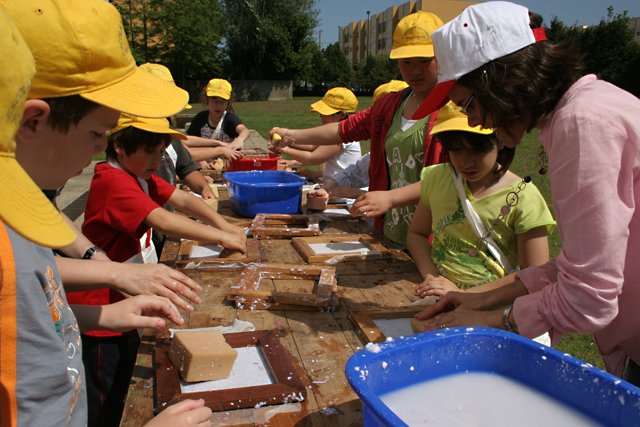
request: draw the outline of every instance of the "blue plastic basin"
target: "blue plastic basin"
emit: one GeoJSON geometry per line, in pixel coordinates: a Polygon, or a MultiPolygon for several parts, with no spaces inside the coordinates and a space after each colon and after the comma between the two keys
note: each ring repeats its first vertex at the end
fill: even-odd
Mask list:
{"type": "Polygon", "coordinates": [[[249,171],[245,172],[227,172],[223,176],[227,183],[232,210],[245,217],[253,217],[259,213],[296,214],[301,212],[302,186],[306,184],[305,179],[293,173],[282,171],[249,171]]]}
{"type": "Polygon", "coordinates": [[[365,426],[407,426],[404,422],[381,401],[379,396],[414,384],[448,375],[470,371],[490,372],[505,376],[529,386],[567,405],[605,425],[625,427],[640,425],[640,389],[610,374],[571,356],[508,332],[487,328],[456,328],[439,332],[423,333],[380,344],[380,352],[376,353],[366,350],[359,351],[348,360],[345,368],[347,380],[363,402],[363,420],[365,426]]]}

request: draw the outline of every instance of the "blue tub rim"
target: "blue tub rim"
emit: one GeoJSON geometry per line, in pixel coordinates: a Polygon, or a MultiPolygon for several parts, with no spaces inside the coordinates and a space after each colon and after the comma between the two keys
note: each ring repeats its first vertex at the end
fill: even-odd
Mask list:
{"type": "Polygon", "coordinates": [[[240,185],[250,187],[259,187],[268,184],[275,187],[300,187],[307,184],[306,179],[290,172],[284,171],[237,171],[233,172],[227,172],[223,174],[223,178],[227,181],[237,185],[240,185]],[[273,175],[281,175],[285,174],[295,178],[299,182],[274,183],[250,183],[238,181],[237,177],[241,175],[245,176],[250,175],[264,175],[262,174],[273,175]]]}

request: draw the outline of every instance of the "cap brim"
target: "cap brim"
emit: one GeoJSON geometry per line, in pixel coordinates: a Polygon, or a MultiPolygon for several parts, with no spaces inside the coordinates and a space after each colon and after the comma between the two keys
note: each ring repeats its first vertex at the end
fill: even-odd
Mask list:
{"type": "Polygon", "coordinates": [[[146,124],[136,124],[138,123],[132,125],[132,127],[158,134],[168,134],[182,140],[186,140],[189,138],[180,132],[170,128],[157,126],[146,124]]]}
{"type": "Polygon", "coordinates": [[[172,83],[164,80],[137,67],[134,72],[123,80],[101,89],[80,94],[84,98],[96,103],[131,115],[152,118],[164,118],[176,114],[184,109],[189,99],[189,94],[172,83]]]}
{"type": "Polygon", "coordinates": [[[450,81],[437,84],[427,98],[416,111],[412,117],[413,120],[418,120],[425,117],[434,111],[441,108],[449,101],[448,94],[455,82],[455,79],[450,81]]]}
{"type": "Polygon", "coordinates": [[[322,115],[332,115],[337,113],[341,111],[330,107],[325,103],[321,100],[311,105],[312,109],[310,111],[311,113],[316,112],[320,113],[322,115]]]}
{"type": "Polygon", "coordinates": [[[214,91],[207,91],[206,93],[208,97],[219,97],[229,101],[230,98],[230,94],[223,93],[214,91]]]}
{"type": "Polygon", "coordinates": [[[434,49],[432,44],[426,44],[424,45],[413,45],[400,47],[393,49],[390,53],[390,59],[397,59],[419,57],[435,57],[434,49]]]}
{"type": "Polygon", "coordinates": [[[495,131],[492,129],[485,129],[480,126],[473,127],[473,128],[468,125],[468,121],[467,117],[457,117],[455,118],[451,118],[441,123],[434,125],[430,135],[435,135],[443,132],[452,131],[462,131],[471,133],[482,134],[491,134],[495,131]]]}
{"type": "Polygon", "coordinates": [[[0,217],[4,223],[17,233],[26,239],[42,246],[53,248],[60,248],[68,246],[75,242],[77,237],[75,233],[63,219],[59,212],[18,163],[14,154],[6,153],[0,153],[0,217]]]}
{"type": "Polygon", "coordinates": [[[183,108],[186,109],[191,109],[193,108],[192,105],[188,104],[183,108]]]}

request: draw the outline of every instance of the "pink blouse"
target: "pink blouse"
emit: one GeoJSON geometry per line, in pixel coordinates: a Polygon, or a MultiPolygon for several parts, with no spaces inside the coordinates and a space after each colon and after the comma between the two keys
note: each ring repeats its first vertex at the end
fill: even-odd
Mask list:
{"type": "Polygon", "coordinates": [[[539,136],[549,156],[549,174],[556,219],[563,248],[557,258],[540,267],[531,267],[517,274],[530,294],[517,299],[514,306],[514,315],[521,335],[534,338],[549,330],[553,345],[557,344],[564,332],[593,333],[608,371],[621,377],[627,356],[640,364],[640,211],[635,209],[640,203],[640,99],[591,75],[582,78],[567,91],[556,108],[554,115],[541,128],[539,136]]]}

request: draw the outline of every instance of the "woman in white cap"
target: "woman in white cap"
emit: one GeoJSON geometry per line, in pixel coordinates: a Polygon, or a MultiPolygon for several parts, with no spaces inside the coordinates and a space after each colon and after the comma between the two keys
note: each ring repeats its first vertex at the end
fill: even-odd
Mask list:
{"type": "MultiPolygon", "coordinates": [[[[318,146],[314,145],[304,145],[300,144],[288,147],[274,147],[274,151],[290,157],[301,165],[323,165],[321,176],[325,183],[329,182],[335,174],[358,161],[362,156],[359,142],[355,141],[341,145],[318,146]]],[[[358,101],[354,93],[349,89],[342,87],[335,87],[326,92],[322,100],[312,103],[310,113],[320,113],[323,125],[330,123],[337,123],[348,118],[350,114],[356,112],[358,101]]]]}
{"type": "MultiPolygon", "coordinates": [[[[466,325],[488,326],[506,329],[531,338],[549,330],[554,346],[565,332],[592,333],[608,371],[640,386],[640,312],[637,307],[640,303],[640,213],[636,209],[640,202],[640,99],[592,75],[585,75],[581,56],[569,41],[559,45],[546,41],[539,16],[518,5],[506,2],[487,2],[468,7],[462,14],[432,35],[439,66],[439,86],[423,106],[425,111],[450,99],[463,109],[471,126],[495,127],[499,136],[507,146],[515,147],[525,132],[537,127],[549,161],[548,167],[556,217],[563,248],[557,258],[539,267],[531,267],[493,283],[500,288],[480,294],[449,293],[435,306],[418,316],[426,318],[442,311],[424,330],[466,325]],[[510,306],[502,313],[487,311],[499,306],[510,306]]],[[[547,168],[543,152],[538,160],[542,172],[547,168]]]]}
{"type": "Polygon", "coordinates": [[[420,174],[423,166],[440,163],[441,146],[429,137],[429,128],[436,116],[413,121],[412,116],[437,83],[437,71],[430,34],[442,25],[442,21],[435,15],[427,12],[418,12],[403,18],[398,24],[394,34],[394,42],[390,57],[398,60],[401,74],[410,87],[400,92],[392,93],[376,101],[372,107],[354,114],[346,120],[310,129],[298,130],[276,128],[270,132],[270,136],[277,132],[283,139],[283,145],[307,144],[328,145],[347,143],[351,141],[371,140],[369,176],[370,180],[369,192],[359,198],[351,209],[353,215],[364,214],[365,218],[374,217],[374,227],[398,245],[405,246],[407,231],[420,196],[419,186],[420,174]],[[387,190],[402,189],[394,194],[402,197],[393,201],[387,190]]]}

